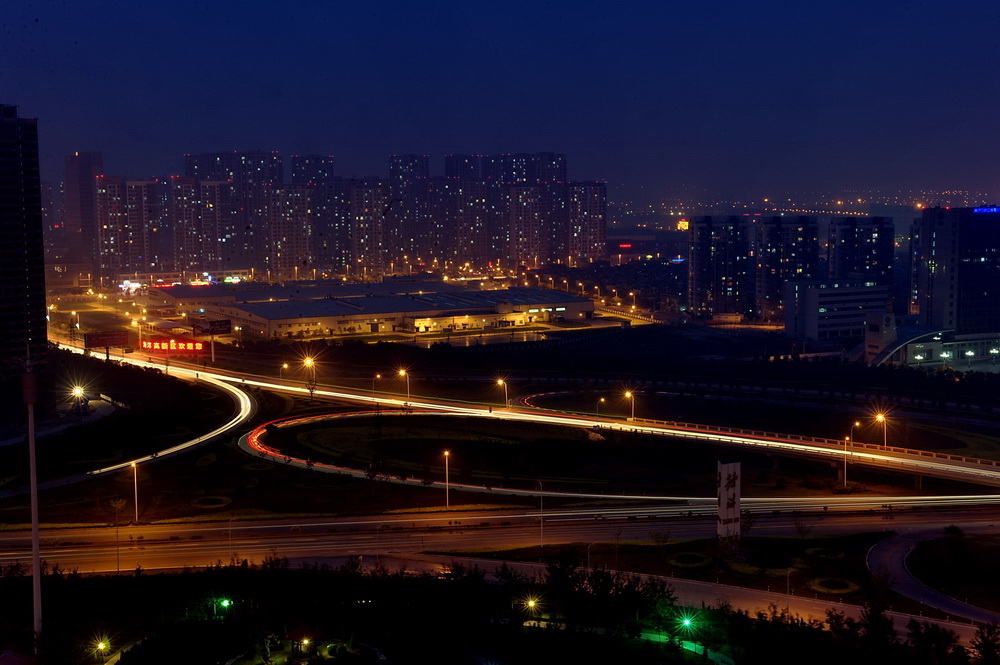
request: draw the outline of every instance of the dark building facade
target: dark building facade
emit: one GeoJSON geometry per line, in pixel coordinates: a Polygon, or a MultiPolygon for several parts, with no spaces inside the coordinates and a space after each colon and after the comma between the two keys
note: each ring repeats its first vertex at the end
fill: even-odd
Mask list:
{"type": "Polygon", "coordinates": [[[44,362],[47,347],[42,213],[38,150],[37,124],[35,119],[18,118],[17,106],[0,105],[0,233],[4,237],[0,247],[0,373],[10,374],[22,371],[26,360],[36,363],[44,362]]]}
{"type": "Polygon", "coordinates": [[[96,177],[103,174],[103,156],[101,152],[76,152],[65,157],[64,190],[64,229],[67,247],[65,262],[81,275],[77,280],[82,284],[84,275],[97,273],[97,246],[98,238],[96,177]]]}
{"type": "Polygon", "coordinates": [[[959,334],[1000,333],[1000,207],[978,208],[932,208],[924,211],[912,234],[914,266],[911,312],[918,314],[922,324],[952,330],[959,334]]]}

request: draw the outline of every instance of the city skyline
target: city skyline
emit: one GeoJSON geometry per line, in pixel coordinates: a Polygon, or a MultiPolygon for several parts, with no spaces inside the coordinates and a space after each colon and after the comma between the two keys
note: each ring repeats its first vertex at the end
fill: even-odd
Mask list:
{"type": "Polygon", "coordinates": [[[607,180],[611,198],[649,204],[683,190],[731,198],[837,188],[998,190],[990,159],[997,146],[991,118],[1000,94],[990,70],[997,51],[990,34],[1000,18],[993,4],[967,1],[940,12],[936,5],[804,7],[774,2],[759,6],[662,6],[639,10],[609,10],[598,4],[473,6],[411,6],[397,1],[368,5],[363,10],[320,4],[282,13],[258,2],[229,5],[176,4],[170,9],[70,3],[56,11],[39,3],[23,3],[5,14],[0,88],[25,117],[45,118],[40,144],[43,180],[57,181],[63,156],[76,151],[103,151],[108,172],[140,178],[181,173],[180,154],[232,150],[275,150],[285,154],[332,154],[345,177],[383,175],[388,153],[446,154],[550,151],[574,154],[573,180],[607,180]]]}

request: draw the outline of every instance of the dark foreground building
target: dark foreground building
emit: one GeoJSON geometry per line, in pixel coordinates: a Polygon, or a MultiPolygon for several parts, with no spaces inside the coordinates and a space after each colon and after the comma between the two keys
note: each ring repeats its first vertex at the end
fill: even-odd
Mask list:
{"type": "Polygon", "coordinates": [[[0,350],[0,374],[9,375],[23,370],[24,363],[30,352],[30,360],[35,363],[44,361],[46,346],[45,298],[41,200],[36,119],[18,118],[16,105],[0,105],[0,350]]]}

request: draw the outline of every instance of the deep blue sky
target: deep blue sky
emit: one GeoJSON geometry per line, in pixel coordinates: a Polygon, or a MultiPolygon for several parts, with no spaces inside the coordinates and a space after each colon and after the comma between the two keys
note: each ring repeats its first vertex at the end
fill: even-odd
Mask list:
{"type": "Polygon", "coordinates": [[[829,1],[542,2],[212,1],[188,2],[24,0],[6,3],[0,15],[0,100],[39,118],[44,179],[61,180],[62,156],[74,150],[103,150],[108,173],[139,177],[179,172],[182,153],[255,148],[334,154],[340,175],[383,174],[389,153],[419,152],[432,155],[432,169],[441,172],[440,155],[451,152],[568,152],[571,178],[608,180],[613,197],[653,201],[685,184],[720,194],[776,195],[784,190],[857,187],[1000,190],[997,165],[1000,144],[1000,4],[994,0],[935,2],[897,0],[829,1]]]}

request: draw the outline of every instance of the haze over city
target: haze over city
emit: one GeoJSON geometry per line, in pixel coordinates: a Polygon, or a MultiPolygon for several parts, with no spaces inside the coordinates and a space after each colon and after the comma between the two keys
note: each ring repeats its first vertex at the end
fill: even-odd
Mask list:
{"type": "Polygon", "coordinates": [[[995,112],[1000,99],[995,32],[1000,8],[987,1],[886,3],[655,3],[624,6],[595,2],[553,3],[271,3],[51,3],[15,2],[0,19],[0,90],[28,116],[41,118],[40,144],[43,180],[59,180],[63,156],[77,150],[103,150],[107,171],[141,178],[181,173],[181,154],[229,150],[273,149],[285,154],[331,154],[340,176],[384,175],[386,154],[429,153],[433,172],[441,172],[441,154],[555,151],[572,155],[570,178],[608,181],[610,200],[652,204],[681,193],[702,198],[782,195],[787,192],[852,189],[997,191],[995,112]]]}

